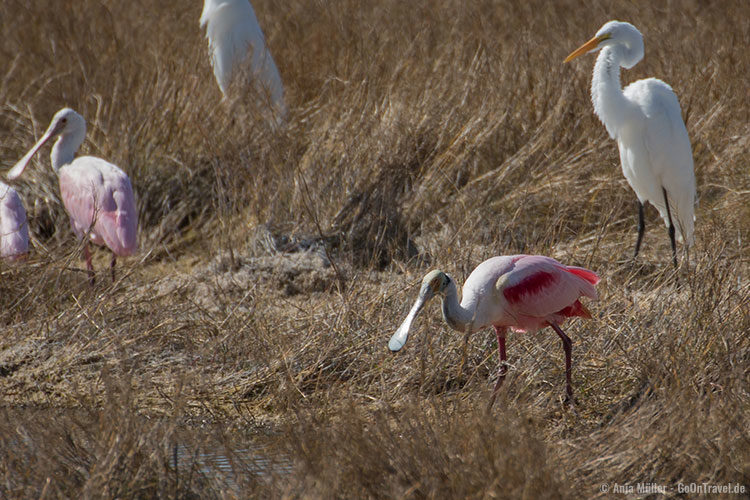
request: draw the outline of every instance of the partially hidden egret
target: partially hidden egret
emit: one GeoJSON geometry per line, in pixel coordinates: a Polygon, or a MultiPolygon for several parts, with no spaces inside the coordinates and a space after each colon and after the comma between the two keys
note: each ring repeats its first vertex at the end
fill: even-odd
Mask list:
{"type": "Polygon", "coordinates": [[[638,255],[645,227],[643,204],[647,201],[657,208],[667,227],[672,249],[673,263],[677,267],[675,236],[689,247],[694,243],[694,206],[696,195],[695,178],[691,146],[677,97],[670,86],[659,79],[649,78],[635,81],[622,90],[620,80],[620,67],[631,68],[644,57],[643,36],[634,26],[626,22],[610,21],[603,25],[593,38],[567,56],[565,63],[587,53],[600,50],[593,72],[591,95],[595,113],[604,124],[611,138],[617,140],[623,173],[638,198],[638,234],[634,255],[638,255]]]}
{"type": "Polygon", "coordinates": [[[450,327],[468,336],[492,325],[497,335],[499,359],[499,375],[489,404],[491,408],[507,372],[505,343],[507,327],[517,332],[534,332],[549,325],[562,340],[565,355],[567,396],[572,403],[571,371],[572,341],[560,327],[566,318],[576,316],[591,318],[590,314],[579,300],[582,295],[594,299],[598,298],[595,286],[599,280],[598,274],[584,268],[564,265],[549,257],[534,255],[495,256],[479,264],[470,274],[463,287],[463,296],[459,304],[456,283],[450,276],[439,270],[432,271],[424,277],[418,297],[406,318],[390,340],[388,346],[391,351],[398,351],[404,346],[414,319],[433,296],[442,295],[442,316],[450,327]]]}
{"type": "Polygon", "coordinates": [[[248,0],[205,0],[199,26],[206,29],[210,58],[216,79],[222,93],[226,96],[235,75],[242,73],[241,69],[246,69],[254,80],[260,93],[269,96],[275,108],[283,115],[286,111],[282,81],[275,62],[265,43],[265,39],[252,6],[248,0]],[[243,68],[243,64],[248,64],[248,56],[250,59],[248,67],[243,68]]]}
{"type": "Polygon", "coordinates": [[[93,267],[88,245],[89,240],[98,245],[105,245],[112,251],[111,274],[114,282],[116,257],[132,255],[137,251],[137,214],[132,187],[128,176],[118,167],[100,158],[88,156],[75,157],[76,152],[83,142],[86,134],[86,124],[84,118],[72,109],[64,108],[56,113],[43,136],[7,174],[9,180],[17,179],[22,173],[34,154],[50,139],[59,136],[51,151],[51,164],[58,176],[62,200],[70,219],[73,230],[80,240],[85,238],[84,253],[89,273],[93,282],[93,267]]]}
{"type": "Polygon", "coordinates": [[[29,237],[26,213],[20,197],[14,188],[0,181],[0,256],[9,260],[16,260],[21,258],[27,253],[29,244],[29,237]]]}

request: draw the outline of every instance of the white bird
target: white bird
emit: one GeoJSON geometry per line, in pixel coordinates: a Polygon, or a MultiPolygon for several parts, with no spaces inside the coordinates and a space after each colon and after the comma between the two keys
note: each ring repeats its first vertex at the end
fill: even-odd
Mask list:
{"type": "Polygon", "coordinates": [[[428,301],[437,294],[443,296],[442,310],[444,319],[450,327],[465,334],[465,344],[469,335],[482,329],[492,326],[496,332],[500,367],[499,374],[489,405],[491,407],[502,384],[507,370],[505,341],[507,328],[520,332],[533,332],[550,325],[562,340],[566,360],[566,392],[571,404],[573,395],[571,386],[572,341],[560,327],[568,317],[592,318],[579,299],[582,295],[594,299],[598,298],[595,286],[599,281],[599,276],[591,270],[573,266],[567,266],[549,257],[536,255],[494,256],[479,264],[468,277],[463,287],[463,296],[459,304],[456,282],[440,270],[432,271],[424,277],[418,298],[404,321],[390,339],[388,346],[391,351],[398,351],[405,345],[413,321],[428,301]]]}
{"type": "Polygon", "coordinates": [[[670,86],[659,79],[649,78],[633,82],[623,90],[620,81],[620,67],[631,68],[644,57],[643,36],[634,26],[626,22],[610,21],[603,25],[594,37],[570,54],[564,61],[570,61],[585,53],[601,50],[594,67],[591,89],[591,96],[595,112],[606,128],[611,138],[617,140],[623,173],[639,200],[638,233],[634,257],[638,255],[645,227],[643,205],[646,200],[657,208],[668,229],[675,267],[677,267],[675,236],[689,247],[694,243],[694,207],[696,196],[696,187],[691,146],[677,97],[670,86]]]}
{"type": "Polygon", "coordinates": [[[261,95],[269,96],[275,108],[283,115],[286,111],[283,84],[274,60],[265,43],[264,36],[249,0],[204,0],[204,5],[200,20],[200,27],[206,29],[210,58],[217,82],[223,94],[227,95],[234,76],[242,69],[250,52],[251,61],[248,69],[261,95]]]}
{"type": "Polygon", "coordinates": [[[28,224],[26,218],[26,213],[19,195],[12,187],[0,181],[0,256],[10,260],[16,260],[22,258],[28,250],[29,242],[28,224]]]}
{"type": "Polygon", "coordinates": [[[100,158],[88,156],[75,158],[75,154],[85,139],[86,125],[84,118],[72,109],[64,108],[56,113],[44,135],[8,173],[6,178],[13,180],[19,177],[33,156],[48,140],[59,135],[51,151],[52,167],[58,175],[62,201],[69,215],[73,230],[80,240],[85,238],[84,251],[88,270],[93,282],[93,267],[88,246],[89,240],[98,245],[106,245],[113,253],[110,269],[114,282],[116,257],[135,254],[137,247],[137,215],[132,187],[128,176],[118,167],[100,158]]]}

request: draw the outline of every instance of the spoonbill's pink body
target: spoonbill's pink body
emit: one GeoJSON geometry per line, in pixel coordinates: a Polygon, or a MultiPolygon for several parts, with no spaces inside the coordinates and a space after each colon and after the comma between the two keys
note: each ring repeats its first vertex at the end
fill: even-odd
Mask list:
{"type": "Polygon", "coordinates": [[[464,284],[462,300],[459,305],[456,282],[442,271],[432,271],[425,276],[418,298],[407,317],[390,340],[389,347],[392,351],[397,351],[405,344],[411,324],[426,302],[436,294],[441,294],[443,298],[442,308],[444,320],[454,329],[468,335],[492,325],[497,335],[500,363],[499,376],[490,401],[491,407],[507,372],[505,343],[507,328],[520,332],[533,332],[547,326],[552,327],[562,340],[566,358],[566,389],[568,397],[572,402],[571,370],[572,342],[560,327],[567,318],[576,316],[590,318],[590,314],[580,301],[580,297],[598,298],[595,286],[599,280],[598,275],[592,271],[579,267],[563,265],[554,259],[543,256],[516,255],[493,257],[483,262],[474,269],[464,284]]]}
{"type": "Polygon", "coordinates": [[[26,217],[26,213],[21,200],[16,190],[4,183],[0,181],[0,256],[10,260],[16,260],[21,258],[28,252],[29,240],[28,227],[26,217]]]}
{"type": "Polygon", "coordinates": [[[12,180],[18,178],[34,154],[51,138],[59,136],[52,149],[51,156],[52,167],[58,175],[62,200],[69,215],[73,230],[79,239],[87,238],[84,249],[88,270],[93,279],[93,267],[87,241],[106,246],[113,252],[111,267],[112,279],[115,279],[116,256],[129,256],[137,251],[137,214],[132,187],[128,176],[118,167],[100,158],[88,156],[75,158],[75,154],[85,138],[86,126],[84,118],[72,109],[64,108],[55,114],[50,125],[44,135],[20,161],[12,168],[7,177],[12,180]]]}

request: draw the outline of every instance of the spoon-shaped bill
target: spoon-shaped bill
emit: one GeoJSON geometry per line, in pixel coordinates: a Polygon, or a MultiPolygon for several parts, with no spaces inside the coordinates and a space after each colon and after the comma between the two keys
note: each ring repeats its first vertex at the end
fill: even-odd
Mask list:
{"type": "Polygon", "coordinates": [[[389,349],[394,352],[400,350],[406,343],[412,323],[427,301],[429,297],[421,293],[419,297],[412,307],[409,313],[398,329],[392,336],[388,344],[389,349]]]}
{"type": "Polygon", "coordinates": [[[34,146],[26,153],[22,159],[18,161],[6,175],[7,180],[14,180],[20,176],[33,156],[44,144],[48,140],[56,134],[63,127],[57,126],[55,127],[50,127],[34,146]]]}

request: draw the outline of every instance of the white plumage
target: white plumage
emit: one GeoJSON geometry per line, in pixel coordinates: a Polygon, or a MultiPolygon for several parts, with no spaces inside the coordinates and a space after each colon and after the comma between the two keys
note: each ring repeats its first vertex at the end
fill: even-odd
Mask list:
{"type": "Polygon", "coordinates": [[[694,242],[695,179],[691,146],[677,97],[670,86],[659,79],[649,78],[637,81],[622,89],[620,82],[620,67],[631,68],[644,57],[644,45],[641,33],[629,23],[610,21],[603,26],[594,37],[568,56],[566,62],[586,53],[601,49],[594,68],[591,89],[591,96],[595,112],[605,126],[609,134],[618,144],[623,173],[639,199],[639,233],[635,252],[637,256],[643,232],[643,204],[647,201],[658,209],[668,228],[674,223],[674,229],[669,229],[674,253],[674,237],[691,247],[694,242]],[[665,197],[669,198],[669,208],[665,202],[665,197]]]}
{"type": "Polygon", "coordinates": [[[242,72],[240,70],[250,57],[249,67],[245,68],[253,78],[260,92],[268,96],[276,109],[283,113],[286,109],[282,82],[275,62],[265,43],[264,36],[252,7],[248,0],[204,0],[204,5],[200,20],[200,26],[206,29],[210,58],[216,80],[222,92],[226,97],[234,77],[242,72]]]}

